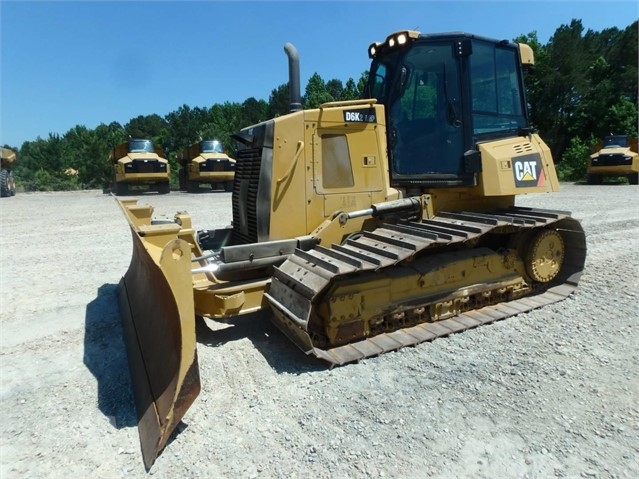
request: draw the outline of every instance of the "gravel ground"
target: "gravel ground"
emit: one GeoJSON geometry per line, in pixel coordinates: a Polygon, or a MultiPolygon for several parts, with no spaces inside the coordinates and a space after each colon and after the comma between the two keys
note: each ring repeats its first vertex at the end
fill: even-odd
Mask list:
{"type": "MultiPolygon", "coordinates": [[[[559,194],[519,197],[519,205],[572,211],[585,228],[589,251],[578,294],[560,303],[483,327],[332,370],[304,355],[261,315],[210,328],[200,325],[197,337],[203,389],[175,436],[147,474],[143,465],[116,297],[117,285],[132,255],[129,228],[114,199],[98,191],[27,194],[0,200],[3,224],[1,235],[1,306],[0,477],[5,478],[144,478],[150,475],[162,478],[458,478],[639,477],[639,383],[638,379],[639,215],[637,188],[625,185],[583,186],[565,184],[559,194]]],[[[164,196],[149,195],[140,200],[156,206],[156,213],[170,215],[179,210],[190,211],[196,228],[222,227],[231,222],[230,193],[172,194],[164,196]]]]}

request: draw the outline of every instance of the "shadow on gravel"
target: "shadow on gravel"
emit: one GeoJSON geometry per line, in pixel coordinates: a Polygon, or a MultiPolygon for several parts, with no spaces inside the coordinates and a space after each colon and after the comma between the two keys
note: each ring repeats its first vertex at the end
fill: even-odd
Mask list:
{"type": "Polygon", "coordinates": [[[197,342],[201,345],[216,347],[228,342],[236,341],[246,338],[251,342],[267,361],[272,368],[278,373],[299,374],[328,369],[328,365],[322,362],[313,356],[308,356],[286,337],[269,319],[270,312],[260,312],[241,316],[223,323],[227,328],[213,330],[208,327],[202,318],[198,318],[196,325],[197,342]]]}
{"type": "Polygon", "coordinates": [[[137,418],[131,384],[117,297],[118,284],[104,284],[99,287],[96,298],[87,305],[85,316],[84,363],[97,380],[98,390],[98,407],[103,414],[108,417],[111,423],[118,429],[137,426],[137,418]]]}

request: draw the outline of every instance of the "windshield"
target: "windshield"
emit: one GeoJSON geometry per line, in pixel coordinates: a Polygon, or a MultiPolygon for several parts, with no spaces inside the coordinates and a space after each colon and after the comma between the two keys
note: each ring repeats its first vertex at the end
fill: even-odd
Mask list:
{"type": "Polygon", "coordinates": [[[200,153],[224,153],[223,147],[221,142],[217,140],[210,140],[206,141],[200,141],[200,153]]]}
{"type": "Polygon", "coordinates": [[[386,64],[379,62],[375,62],[372,67],[370,76],[369,77],[365,96],[368,98],[376,98],[380,103],[384,103],[384,101],[386,94],[385,90],[387,82],[388,73],[386,64]]]}
{"type": "Polygon", "coordinates": [[[527,121],[524,116],[523,95],[521,91],[519,72],[519,62],[514,49],[495,48],[495,44],[473,41],[473,52],[470,57],[473,127],[473,131],[477,135],[508,131],[514,131],[527,126],[527,121]]]}
{"type": "Polygon", "coordinates": [[[463,152],[463,131],[460,127],[461,103],[459,62],[453,55],[453,50],[448,42],[416,44],[402,56],[388,56],[374,65],[369,80],[369,92],[386,106],[390,132],[390,140],[393,168],[396,177],[439,174],[456,176],[460,174],[461,160],[463,152]]]}
{"type": "Polygon", "coordinates": [[[604,142],[604,148],[629,147],[629,141],[628,136],[618,135],[611,136],[605,137],[604,142]]]}
{"type": "Polygon", "coordinates": [[[474,153],[478,142],[492,139],[513,137],[528,129],[528,122],[518,50],[515,45],[467,36],[444,35],[418,38],[404,47],[394,49],[390,44],[380,51],[373,60],[365,94],[376,99],[385,106],[389,155],[393,184],[419,184],[438,185],[471,184],[475,179],[479,164],[474,153]]]}
{"type": "Polygon", "coordinates": [[[154,153],[154,146],[152,140],[146,140],[137,139],[129,141],[129,152],[134,153],[145,152],[154,153]]]}

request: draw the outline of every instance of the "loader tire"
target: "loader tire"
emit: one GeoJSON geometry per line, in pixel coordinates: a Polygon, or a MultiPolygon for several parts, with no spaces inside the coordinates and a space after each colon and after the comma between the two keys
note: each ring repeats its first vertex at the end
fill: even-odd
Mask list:
{"type": "Polygon", "coordinates": [[[633,173],[635,174],[628,175],[628,180],[630,185],[638,185],[639,183],[639,173],[633,173]]]}
{"type": "Polygon", "coordinates": [[[189,181],[191,180],[187,181],[187,191],[190,193],[197,193],[199,190],[199,183],[195,181],[189,181]]]}
{"type": "Polygon", "coordinates": [[[5,169],[0,170],[0,197],[10,197],[11,195],[9,185],[9,170],[5,169]]]}
{"type": "Polygon", "coordinates": [[[187,191],[187,176],[186,169],[184,168],[180,168],[179,173],[179,187],[180,191],[187,191]]]}
{"type": "Polygon", "coordinates": [[[129,193],[129,188],[127,183],[121,182],[116,182],[115,185],[115,191],[117,196],[121,196],[130,194],[129,193]]]}
{"type": "Polygon", "coordinates": [[[587,177],[587,183],[590,185],[601,185],[602,183],[602,176],[593,174],[588,174],[587,177]]]}
{"type": "Polygon", "coordinates": [[[11,171],[9,171],[8,179],[8,183],[10,196],[15,196],[16,192],[15,180],[11,171]]]}
{"type": "Polygon", "coordinates": [[[157,190],[159,194],[166,194],[170,193],[170,183],[168,182],[165,182],[157,184],[157,190]]]}

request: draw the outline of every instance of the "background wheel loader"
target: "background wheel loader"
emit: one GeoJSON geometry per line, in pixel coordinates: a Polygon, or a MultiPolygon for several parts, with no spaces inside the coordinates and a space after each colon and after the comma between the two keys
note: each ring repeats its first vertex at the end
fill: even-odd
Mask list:
{"type": "Polygon", "coordinates": [[[16,188],[11,168],[16,159],[16,153],[9,149],[3,147],[1,148],[0,181],[0,197],[10,197],[16,195],[16,188]]]}
{"type": "Polygon", "coordinates": [[[233,221],[229,228],[195,231],[188,213],[176,214],[174,220],[154,219],[152,206],[124,200],[118,201],[129,222],[133,240],[133,259],[121,282],[119,299],[139,419],[139,430],[145,464],[149,468],[200,389],[195,334],[196,316],[222,320],[270,307],[274,323],[305,352],[333,364],[343,364],[491,322],[561,300],[574,292],[585,262],[586,246],[582,226],[566,212],[516,207],[515,195],[557,191],[559,186],[549,148],[530,129],[521,68],[534,62],[529,46],[458,33],[424,35],[414,31],[400,31],[368,48],[372,62],[364,100],[326,103],[316,109],[301,111],[298,56],[294,46],[287,44],[291,113],[243,129],[234,136],[239,144],[232,197],[233,221]]]}
{"type": "Polygon", "coordinates": [[[113,149],[108,160],[113,164],[114,172],[113,192],[117,195],[125,195],[131,193],[134,188],[144,187],[150,191],[154,190],[161,194],[166,194],[170,192],[170,168],[168,160],[164,156],[162,149],[154,145],[150,139],[131,139],[128,141],[120,144],[113,149]]]}
{"type": "Polygon", "coordinates": [[[593,154],[590,155],[587,167],[587,178],[588,184],[602,184],[604,176],[624,176],[628,178],[628,182],[632,185],[639,185],[639,154],[637,138],[627,135],[611,135],[604,137],[604,139],[593,147],[593,154]]]}
{"type": "Polygon", "coordinates": [[[225,152],[222,143],[217,140],[204,140],[192,144],[179,155],[178,160],[181,166],[179,173],[179,183],[181,191],[197,192],[202,184],[209,184],[213,190],[218,188],[228,191],[232,191],[235,165],[235,160],[229,157],[225,152]]]}

